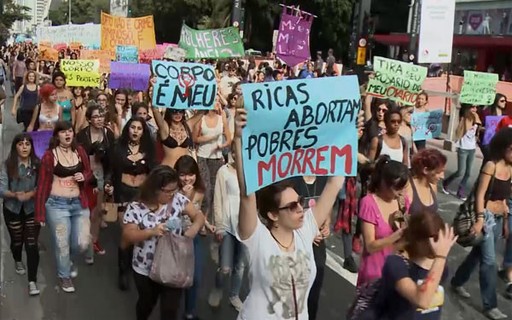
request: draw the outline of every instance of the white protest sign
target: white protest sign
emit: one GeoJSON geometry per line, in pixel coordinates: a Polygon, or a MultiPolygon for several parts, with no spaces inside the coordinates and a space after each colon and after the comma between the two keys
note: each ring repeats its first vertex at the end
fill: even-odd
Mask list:
{"type": "Polygon", "coordinates": [[[163,58],[175,61],[180,62],[184,61],[186,55],[186,51],[183,49],[178,47],[174,47],[168,46],[165,51],[163,58]]]}

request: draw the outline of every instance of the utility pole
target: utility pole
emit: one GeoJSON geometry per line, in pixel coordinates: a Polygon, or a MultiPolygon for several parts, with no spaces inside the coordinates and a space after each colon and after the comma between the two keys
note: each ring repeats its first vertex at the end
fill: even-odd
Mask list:
{"type": "Polygon", "coordinates": [[[71,9],[72,3],[71,5],[71,0],[67,0],[68,2],[68,24],[72,25],[70,24],[72,24],[71,15],[71,9]]]}

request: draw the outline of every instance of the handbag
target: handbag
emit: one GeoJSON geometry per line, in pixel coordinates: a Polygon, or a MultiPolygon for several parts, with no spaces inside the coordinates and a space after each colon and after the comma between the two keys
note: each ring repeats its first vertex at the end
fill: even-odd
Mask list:
{"type": "MultiPolygon", "coordinates": [[[[455,234],[458,236],[457,243],[464,247],[475,246],[480,244],[483,239],[483,233],[475,234],[472,232],[472,228],[477,220],[477,215],[475,203],[476,191],[479,184],[479,179],[478,179],[473,189],[466,200],[460,206],[454,218],[452,226],[453,226],[455,234]]],[[[496,172],[496,168],[493,176],[492,176],[484,198],[484,209],[486,206],[491,191],[492,193],[496,172]]]]}
{"type": "MultiPolygon", "coordinates": [[[[187,288],[192,286],[194,278],[194,246],[193,239],[182,235],[182,232],[177,233],[173,231],[170,231],[158,239],[149,276],[150,279],[165,286],[177,288],[187,288]]],[[[174,216],[169,212],[169,218],[174,216]]],[[[172,209],[169,204],[168,212],[172,209]]],[[[176,211],[175,215],[181,214],[176,211]]]]}

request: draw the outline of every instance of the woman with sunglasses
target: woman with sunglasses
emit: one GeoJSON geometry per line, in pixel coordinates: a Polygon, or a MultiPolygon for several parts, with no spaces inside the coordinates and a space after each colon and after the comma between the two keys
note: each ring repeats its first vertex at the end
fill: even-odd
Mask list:
{"type": "Polygon", "coordinates": [[[407,166],[409,165],[408,148],[406,140],[399,134],[399,129],[402,122],[402,116],[398,108],[394,108],[387,111],[384,115],[385,133],[372,139],[368,158],[372,161],[376,159],[381,155],[388,155],[392,160],[403,163],[407,166]]]}
{"type": "MultiPolygon", "coordinates": [[[[114,197],[114,202],[121,204],[119,211],[119,221],[122,221],[126,204],[134,200],[138,193],[139,188],[155,165],[155,160],[154,145],[151,139],[150,133],[145,123],[144,119],[136,117],[130,119],[124,128],[121,136],[114,147],[111,156],[109,154],[110,166],[111,169],[105,178],[105,190],[111,190],[113,187],[114,197]]],[[[127,243],[122,240],[118,250],[119,288],[124,291],[128,289],[129,284],[128,273],[131,259],[132,249],[127,243]]]]}
{"type": "Polygon", "coordinates": [[[11,243],[10,248],[15,264],[15,273],[22,275],[27,273],[29,283],[28,287],[30,296],[38,295],[40,292],[37,286],[37,273],[39,262],[39,255],[38,240],[40,225],[34,221],[34,199],[36,191],[37,178],[40,162],[35,154],[32,137],[26,133],[22,133],[15,136],[11,145],[11,150],[4,164],[0,173],[0,195],[3,199],[3,211],[5,223],[10,236],[11,243]],[[27,262],[27,271],[22,261],[22,252],[23,246],[25,247],[27,262]]]}
{"type": "Polygon", "coordinates": [[[111,195],[114,189],[111,186],[104,189],[105,181],[105,173],[110,172],[110,165],[109,156],[112,156],[112,150],[114,146],[115,138],[113,132],[104,126],[104,116],[101,112],[101,107],[92,100],[88,105],[85,115],[85,117],[89,125],[77,133],[77,142],[83,146],[89,156],[90,163],[93,174],[93,178],[86,187],[89,200],[89,207],[91,214],[91,228],[92,242],[85,261],[89,264],[93,264],[94,260],[94,253],[104,255],[105,251],[99,243],[99,233],[102,220],[102,208],[104,193],[111,195]]]}
{"type": "MultiPolygon", "coordinates": [[[[250,291],[239,314],[238,319],[308,319],[308,310],[306,300],[316,275],[312,244],[318,233],[319,228],[330,216],[335,201],[344,181],[344,177],[330,177],[314,208],[304,211],[303,200],[295,191],[290,181],[282,181],[268,186],[251,194],[240,193],[240,207],[238,227],[239,237],[248,249],[250,264],[250,291]],[[260,221],[258,211],[264,219],[264,223],[260,221]]],[[[237,115],[234,149],[237,175],[240,190],[247,190],[242,159],[242,130],[247,122],[247,110],[239,109],[237,115]]]]}
{"type": "Polygon", "coordinates": [[[409,208],[409,200],[401,195],[407,184],[409,176],[408,168],[403,164],[397,161],[391,160],[389,156],[383,154],[377,162],[368,187],[369,193],[361,199],[358,216],[362,222],[362,233],[364,246],[358,273],[358,286],[375,279],[380,278],[383,265],[387,256],[393,252],[395,243],[399,240],[402,235],[403,231],[401,224],[409,208]]]}
{"type": "MultiPolygon", "coordinates": [[[[178,313],[181,303],[182,288],[174,288],[157,283],[149,278],[152,263],[159,238],[168,232],[174,232],[174,230],[169,230],[166,224],[169,219],[174,218],[179,222],[186,218],[191,222],[183,235],[194,239],[204,222],[204,217],[188,198],[179,192],[179,176],[175,170],[165,165],[155,167],[140,186],[140,194],[137,200],[129,204],[123,219],[123,242],[133,245],[133,259],[130,264],[134,272],[134,279],[138,294],[138,298],[136,306],[136,320],[148,320],[155,305],[160,299],[160,320],[178,320],[178,313]]],[[[183,226],[177,229],[184,230],[183,226]]]]}
{"type": "Polygon", "coordinates": [[[163,118],[158,109],[153,106],[152,109],[154,118],[157,125],[160,140],[163,146],[164,154],[163,159],[161,163],[173,167],[179,158],[184,155],[191,155],[195,153],[194,150],[195,146],[192,136],[192,128],[197,120],[197,117],[193,117],[187,121],[185,114],[185,110],[169,108],[165,110],[165,114],[163,118]]]}
{"type": "Polygon", "coordinates": [[[92,173],[88,156],[84,148],[76,143],[73,130],[69,122],[58,122],[55,126],[49,148],[42,157],[41,166],[38,177],[38,184],[35,201],[35,218],[38,223],[48,223],[55,249],[55,255],[60,286],[64,292],[71,293],[76,291],[72,281],[78,274],[77,270],[73,263],[73,257],[87,249],[90,243],[90,227],[88,201],[85,187],[92,177],[92,173]]]}

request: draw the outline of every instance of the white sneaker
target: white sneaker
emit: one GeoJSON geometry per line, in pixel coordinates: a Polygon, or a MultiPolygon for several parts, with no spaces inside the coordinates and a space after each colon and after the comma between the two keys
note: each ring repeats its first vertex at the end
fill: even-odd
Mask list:
{"type": "Polygon", "coordinates": [[[29,295],[31,296],[35,296],[40,294],[40,291],[37,286],[36,282],[31,281],[30,283],[29,281],[29,295]]]}
{"type": "Polygon", "coordinates": [[[488,318],[493,320],[506,319],[507,317],[508,316],[504,314],[497,308],[492,308],[494,309],[487,310],[485,313],[485,314],[488,318]]]}
{"type": "Polygon", "coordinates": [[[75,292],[75,288],[71,279],[72,278],[61,278],[61,288],[64,292],[68,293],[72,293],[75,292]]]}
{"type": "Polygon", "coordinates": [[[71,278],[76,278],[78,275],[78,271],[77,267],[73,264],[72,263],[71,268],[70,274],[71,278]]]}
{"type": "Polygon", "coordinates": [[[242,308],[243,304],[243,303],[239,297],[240,296],[233,296],[235,297],[230,297],[229,300],[231,304],[239,313],[242,308]]]}
{"type": "Polygon", "coordinates": [[[85,263],[88,265],[93,265],[94,263],[94,257],[86,257],[85,259],[85,263]]]}
{"type": "Polygon", "coordinates": [[[20,262],[15,262],[15,272],[19,275],[24,275],[26,273],[26,269],[22,261],[18,261],[20,262]]]}
{"type": "Polygon", "coordinates": [[[219,307],[220,303],[220,302],[222,299],[223,293],[221,289],[213,288],[209,295],[208,300],[208,302],[210,306],[215,308],[219,307]]]}

